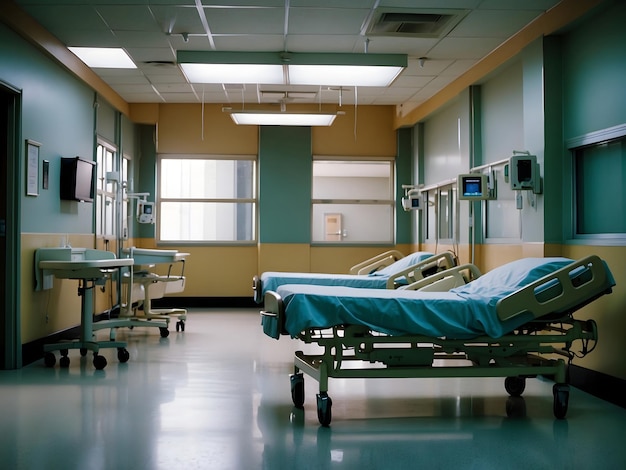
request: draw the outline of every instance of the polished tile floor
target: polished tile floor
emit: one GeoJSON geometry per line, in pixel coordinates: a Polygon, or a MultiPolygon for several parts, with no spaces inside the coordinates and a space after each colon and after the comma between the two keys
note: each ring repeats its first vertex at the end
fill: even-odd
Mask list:
{"type": "MultiPolygon", "coordinates": [[[[551,383],[529,378],[524,398],[508,402],[501,379],[330,379],[329,392],[333,400],[333,418],[329,428],[318,425],[315,401],[318,383],[306,377],[304,410],[292,406],[288,376],[292,371],[293,351],[313,347],[285,337],[278,341],[263,335],[256,310],[191,310],[183,333],[172,331],[168,338],[161,338],[156,328],[119,329],[116,339],[127,341],[130,361],[119,364],[114,350],[102,350],[109,363],[103,371],[94,370],[90,355],[82,359],[77,351],[70,351],[70,368],[45,368],[43,360],[16,371],[0,371],[0,469],[116,469],[386,469],[626,469],[626,411],[573,388],[566,421],[553,418],[551,383]]],[[[99,330],[99,338],[106,339],[109,333],[99,330]]]]}

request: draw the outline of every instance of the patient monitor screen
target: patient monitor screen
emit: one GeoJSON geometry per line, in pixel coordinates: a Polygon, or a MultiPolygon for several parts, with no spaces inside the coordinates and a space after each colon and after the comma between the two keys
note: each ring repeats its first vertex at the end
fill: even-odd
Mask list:
{"type": "Polygon", "coordinates": [[[459,175],[457,182],[459,190],[459,199],[470,200],[477,200],[488,199],[489,195],[487,184],[487,176],[482,174],[469,174],[465,175],[459,175]]]}

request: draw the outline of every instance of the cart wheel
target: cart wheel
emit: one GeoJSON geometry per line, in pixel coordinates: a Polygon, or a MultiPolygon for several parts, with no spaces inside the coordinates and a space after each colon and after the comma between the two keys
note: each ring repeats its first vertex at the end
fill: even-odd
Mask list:
{"type": "Polygon", "coordinates": [[[169,335],[169,331],[168,329],[164,327],[160,327],[159,330],[160,330],[160,334],[162,338],[167,338],[169,335]]]}
{"type": "Polygon", "coordinates": [[[70,360],[68,356],[66,354],[65,356],[61,356],[59,362],[59,366],[62,368],[68,368],[70,364],[70,360]]]}
{"type": "Polygon", "coordinates": [[[54,366],[56,362],[56,358],[53,352],[46,352],[44,355],[44,362],[45,366],[50,368],[54,366]]]}
{"type": "Polygon", "coordinates": [[[97,354],[94,354],[93,363],[94,367],[98,370],[102,370],[106,367],[107,363],[107,361],[105,357],[97,354]]]}
{"type": "Polygon", "coordinates": [[[298,373],[290,375],[291,389],[291,394],[293,403],[297,408],[302,408],[304,403],[305,398],[304,385],[304,378],[303,373],[298,373]]]}
{"type": "Polygon", "coordinates": [[[506,377],[504,383],[505,389],[511,396],[516,397],[521,396],[525,389],[526,381],[525,377],[514,376],[510,377],[506,377]]]}
{"type": "Polygon", "coordinates": [[[185,323],[183,320],[179,320],[176,324],[176,331],[178,331],[180,327],[180,330],[182,332],[186,331],[185,330],[185,323]]]}
{"type": "Polygon", "coordinates": [[[317,411],[319,423],[323,426],[328,427],[331,421],[332,415],[331,409],[332,407],[332,401],[325,391],[317,395],[317,411]]]}
{"type": "Polygon", "coordinates": [[[123,348],[118,348],[117,352],[117,356],[120,363],[125,363],[129,360],[130,356],[130,355],[127,349],[123,348]]]}
{"type": "Polygon", "coordinates": [[[87,353],[87,349],[85,348],[80,348],[80,355],[84,357],[87,353]]]}
{"type": "Polygon", "coordinates": [[[554,414],[557,419],[564,419],[567,413],[568,408],[569,396],[569,385],[561,383],[553,385],[553,397],[554,395],[553,410],[554,414]]]}

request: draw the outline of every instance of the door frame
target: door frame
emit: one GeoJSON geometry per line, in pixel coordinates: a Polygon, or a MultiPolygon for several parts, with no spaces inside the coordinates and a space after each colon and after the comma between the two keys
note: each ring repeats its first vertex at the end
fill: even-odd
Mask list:
{"type": "Polygon", "coordinates": [[[7,121],[5,129],[0,130],[0,132],[6,132],[7,147],[6,152],[6,171],[3,183],[6,189],[6,227],[5,246],[2,255],[6,261],[5,274],[5,299],[4,306],[0,306],[0,319],[3,323],[4,329],[4,345],[0,354],[0,369],[17,369],[22,367],[21,320],[20,296],[21,274],[21,219],[20,215],[21,197],[21,189],[24,183],[21,177],[23,164],[21,138],[21,124],[22,94],[21,90],[0,80],[0,93],[5,96],[6,108],[0,111],[6,114],[7,121]]]}

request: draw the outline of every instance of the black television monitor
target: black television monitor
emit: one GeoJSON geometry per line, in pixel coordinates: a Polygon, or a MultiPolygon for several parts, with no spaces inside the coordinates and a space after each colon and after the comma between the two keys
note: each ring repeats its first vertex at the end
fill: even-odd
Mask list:
{"type": "Polygon", "coordinates": [[[459,175],[457,181],[460,200],[484,200],[489,198],[489,192],[487,179],[487,175],[475,173],[477,174],[467,174],[459,175]]]}
{"type": "Polygon", "coordinates": [[[88,202],[92,202],[94,198],[94,171],[96,164],[95,162],[82,159],[80,157],[68,158],[61,158],[60,183],[60,198],[64,200],[88,202]]]}

